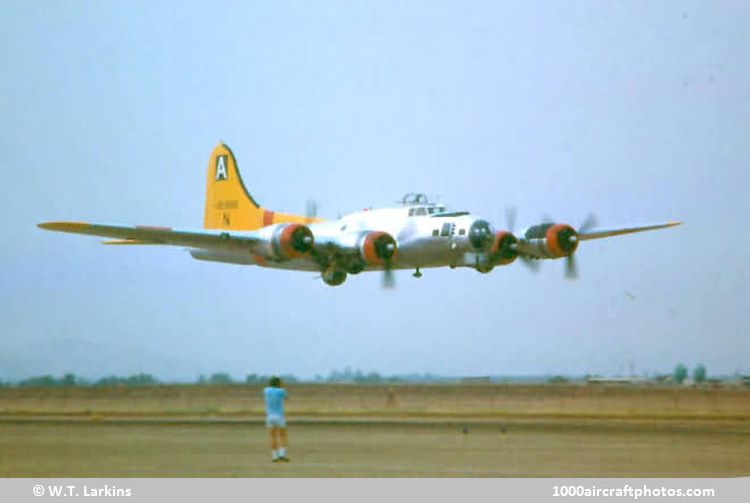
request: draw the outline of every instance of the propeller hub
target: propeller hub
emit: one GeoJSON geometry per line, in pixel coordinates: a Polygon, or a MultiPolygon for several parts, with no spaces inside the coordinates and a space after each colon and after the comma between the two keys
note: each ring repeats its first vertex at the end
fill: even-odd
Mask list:
{"type": "Polygon", "coordinates": [[[292,248],[299,253],[306,253],[310,251],[312,247],[313,243],[313,236],[309,228],[300,226],[302,227],[295,229],[292,235],[292,248]]]}

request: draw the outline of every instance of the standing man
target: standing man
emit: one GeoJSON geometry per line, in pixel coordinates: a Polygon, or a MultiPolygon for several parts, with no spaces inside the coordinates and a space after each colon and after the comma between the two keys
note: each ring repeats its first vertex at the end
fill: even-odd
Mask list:
{"type": "Polygon", "coordinates": [[[270,437],[272,452],[272,462],[289,462],[290,460],[286,457],[287,439],[286,421],[284,413],[284,401],[288,396],[287,391],[282,387],[281,378],[274,376],[269,379],[269,386],[264,389],[263,393],[265,402],[266,416],[266,425],[268,429],[270,437]]]}

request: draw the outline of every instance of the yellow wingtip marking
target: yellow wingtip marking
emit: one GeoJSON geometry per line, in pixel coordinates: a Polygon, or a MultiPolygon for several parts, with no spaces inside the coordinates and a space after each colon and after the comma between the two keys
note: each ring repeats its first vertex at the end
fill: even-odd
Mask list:
{"type": "Polygon", "coordinates": [[[38,224],[38,227],[47,230],[69,232],[79,232],[89,227],[90,225],[89,223],[81,222],[46,222],[38,224]]]}

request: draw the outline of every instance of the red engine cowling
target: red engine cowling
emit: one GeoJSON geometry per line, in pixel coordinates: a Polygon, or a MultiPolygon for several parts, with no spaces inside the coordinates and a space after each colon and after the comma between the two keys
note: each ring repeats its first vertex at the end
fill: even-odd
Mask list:
{"type": "Polygon", "coordinates": [[[559,258],[571,255],[576,251],[578,244],[578,233],[570,225],[564,224],[554,224],[547,229],[545,234],[547,251],[552,258],[559,258]]]}
{"type": "Polygon", "coordinates": [[[291,259],[300,257],[308,253],[312,250],[314,241],[312,232],[307,226],[300,224],[289,224],[279,227],[275,234],[272,242],[274,251],[280,258],[287,259],[291,259]]]}
{"type": "Polygon", "coordinates": [[[490,251],[491,258],[493,263],[499,265],[506,265],[511,263],[517,258],[518,254],[516,247],[518,240],[512,233],[505,231],[500,231],[495,234],[490,251]]]}
{"type": "Polygon", "coordinates": [[[368,233],[362,241],[360,247],[360,252],[362,257],[366,264],[371,265],[379,265],[391,261],[395,256],[397,252],[397,245],[395,239],[389,234],[385,232],[377,231],[368,233]]]}

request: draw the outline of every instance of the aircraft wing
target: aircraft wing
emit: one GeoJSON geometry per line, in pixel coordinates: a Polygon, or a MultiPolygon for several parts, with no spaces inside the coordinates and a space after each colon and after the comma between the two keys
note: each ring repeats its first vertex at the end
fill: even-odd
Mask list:
{"type": "Polygon", "coordinates": [[[649,225],[614,229],[603,229],[581,232],[578,233],[578,239],[582,241],[589,240],[600,239],[614,236],[660,229],[676,226],[681,224],[681,222],[666,222],[668,223],[653,224],[649,225]]]}
{"type": "Polygon", "coordinates": [[[229,249],[239,245],[246,247],[260,241],[257,237],[239,234],[235,232],[231,235],[225,231],[215,230],[178,230],[166,227],[138,226],[104,225],[79,222],[45,222],[37,225],[41,228],[48,230],[104,237],[115,239],[102,243],[113,245],[171,245],[195,248],[220,248],[229,249]]]}

